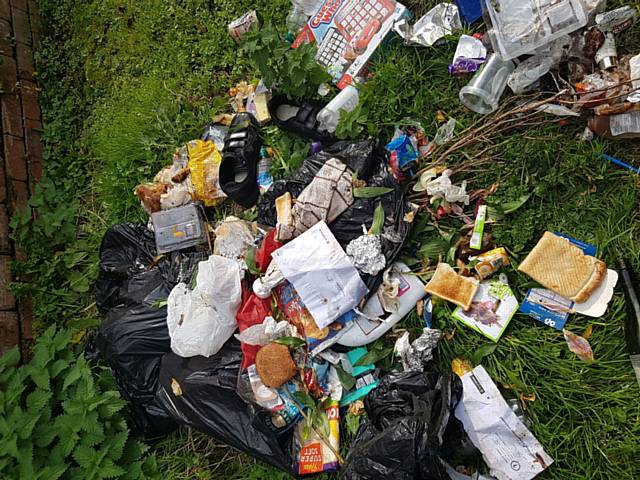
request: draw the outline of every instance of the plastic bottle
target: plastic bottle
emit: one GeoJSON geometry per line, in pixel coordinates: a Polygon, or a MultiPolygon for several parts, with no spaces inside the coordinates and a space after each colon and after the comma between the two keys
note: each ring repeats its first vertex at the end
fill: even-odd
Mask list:
{"type": "Polygon", "coordinates": [[[296,35],[305,25],[309,17],[304,11],[304,10],[297,2],[293,2],[291,9],[286,19],[286,25],[289,33],[296,35]]]}
{"type": "Polygon", "coordinates": [[[260,157],[257,168],[257,181],[261,195],[262,194],[267,191],[273,182],[273,178],[270,172],[270,170],[272,163],[272,159],[269,155],[268,151],[263,147],[260,151],[260,157]]]}
{"type": "Polygon", "coordinates": [[[631,112],[613,115],[596,115],[588,120],[588,127],[596,135],[621,139],[631,139],[640,138],[640,131],[638,127],[640,124],[640,111],[629,111],[631,112]]]}
{"type": "Polygon", "coordinates": [[[359,96],[357,88],[353,84],[346,87],[323,108],[317,115],[317,120],[319,123],[320,130],[325,130],[331,133],[335,132],[340,116],[340,111],[343,110],[348,112],[352,111],[357,107],[359,100],[359,96]]]}

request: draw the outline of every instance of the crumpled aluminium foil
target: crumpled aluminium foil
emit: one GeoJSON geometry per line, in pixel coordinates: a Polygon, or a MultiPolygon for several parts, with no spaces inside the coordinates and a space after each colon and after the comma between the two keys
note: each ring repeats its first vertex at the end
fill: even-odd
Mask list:
{"type": "Polygon", "coordinates": [[[454,30],[462,29],[462,26],[457,6],[451,3],[441,3],[437,5],[421,18],[412,26],[409,23],[406,19],[400,19],[394,25],[394,31],[404,39],[406,45],[421,46],[431,46],[446,35],[452,34],[454,30]]]}
{"type": "Polygon", "coordinates": [[[372,235],[366,234],[352,240],[346,247],[346,252],[350,259],[358,270],[366,274],[375,275],[385,268],[386,263],[386,259],[382,251],[382,247],[379,235],[372,235]]]}

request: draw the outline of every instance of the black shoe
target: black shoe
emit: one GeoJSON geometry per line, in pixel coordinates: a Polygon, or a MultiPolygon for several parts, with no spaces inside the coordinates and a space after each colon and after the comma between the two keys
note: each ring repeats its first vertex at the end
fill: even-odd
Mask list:
{"type": "Polygon", "coordinates": [[[268,107],[273,123],[282,129],[311,139],[329,143],[335,142],[336,139],[334,135],[326,131],[320,131],[317,116],[320,111],[324,108],[325,104],[311,101],[300,103],[288,100],[286,96],[279,95],[272,98],[269,102],[268,107]]]}
{"type": "Polygon", "coordinates": [[[235,114],[224,142],[223,154],[219,172],[219,180],[221,188],[226,195],[237,203],[245,208],[253,207],[257,202],[259,195],[259,188],[257,182],[257,165],[262,144],[259,134],[259,128],[256,120],[253,115],[247,112],[235,114]]]}

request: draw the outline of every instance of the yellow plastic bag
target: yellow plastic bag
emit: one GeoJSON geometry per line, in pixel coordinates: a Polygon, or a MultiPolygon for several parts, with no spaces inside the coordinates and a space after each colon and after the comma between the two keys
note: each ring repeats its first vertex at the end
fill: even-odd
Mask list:
{"type": "Polygon", "coordinates": [[[192,182],[194,187],[193,199],[197,201],[201,201],[208,207],[218,205],[226,196],[220,187],[219,182],[219,169],[222,158],[214,143],[210,141],[192,140],[186,144],[189,160],[188,165],[192,182]]]}

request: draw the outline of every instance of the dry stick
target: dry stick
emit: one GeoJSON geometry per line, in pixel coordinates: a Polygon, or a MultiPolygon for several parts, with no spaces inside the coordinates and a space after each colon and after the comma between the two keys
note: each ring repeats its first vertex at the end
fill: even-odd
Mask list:
{"type": "Polygon", "coordinates": [[[534,95],[532,101],[522,104],[522,97],[514,97],[490,116],[480,118],[460,133],[454,143],[445,149],[437,147],[432,154],[434,159],[426,166],[418,171],[414,177],[416,178],[428,169],[441,164],[450,155],[460,149],[475,143],[485,142],[490,144],[492,136],[503,133],[512,129],[527,126],[542,124],[542,121],[530,123],[526,121],[541,114],[536,108],[545,104],[555,101],[564,91],[551,97],[535,101],[540,95],[534,95]],[[515,103],[515,108],[511,105],[515,103]]]}

